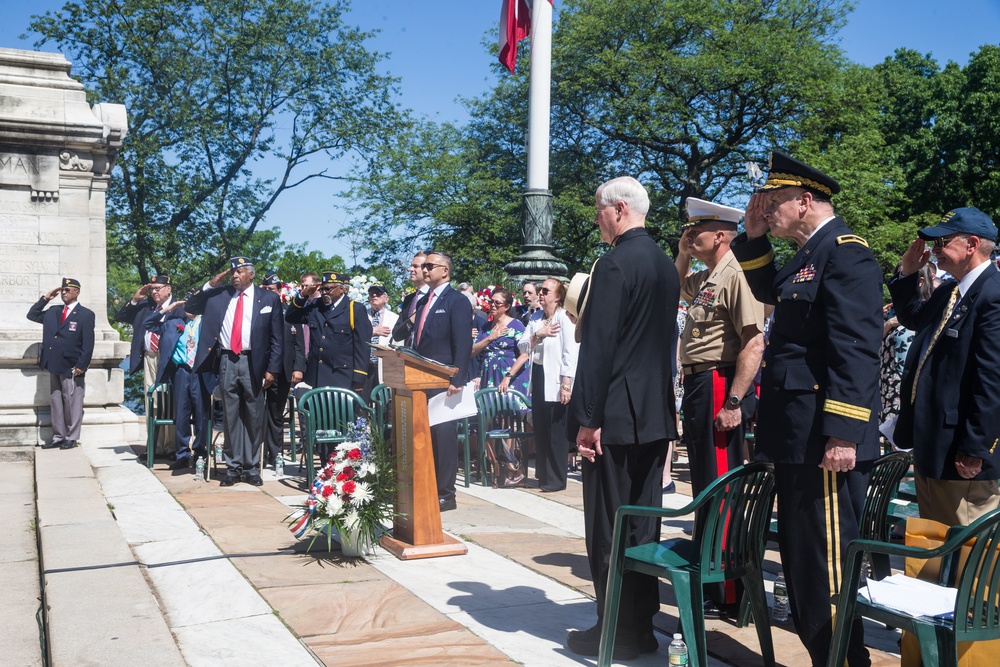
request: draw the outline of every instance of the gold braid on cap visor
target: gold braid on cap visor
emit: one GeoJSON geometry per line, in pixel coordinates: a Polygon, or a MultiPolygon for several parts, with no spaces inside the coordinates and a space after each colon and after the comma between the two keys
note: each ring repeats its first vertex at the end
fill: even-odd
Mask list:
{"type": "Polygon", "coordinates": [[[790,174],[784,174],[776,173],[769,175],[764,185],[760,189],[762,190],[788,186],[794,186],[805,187],[817,190],[824,193],[829,196],[832,196],[832,190],[827,186],[821,184],[813,180],[790,174]]]}

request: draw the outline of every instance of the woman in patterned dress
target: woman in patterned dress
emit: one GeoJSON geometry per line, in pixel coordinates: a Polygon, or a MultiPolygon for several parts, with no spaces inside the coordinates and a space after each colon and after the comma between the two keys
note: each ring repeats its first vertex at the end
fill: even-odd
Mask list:
{"type": "MultiPolygon", "coordinates": [[[[519,355],[518,342],[525,333],[524,325],[509,314],[513,301],[513,294],[505,288],[496,288],[491,295],[492,321],[478,336],[472,351],[473,359],[482,353],[478,389],[499,386],[519,355]]],[[[526,395],[528,388],[528,374],[523,368],[511,379],[510,387],[526,395]]]]}

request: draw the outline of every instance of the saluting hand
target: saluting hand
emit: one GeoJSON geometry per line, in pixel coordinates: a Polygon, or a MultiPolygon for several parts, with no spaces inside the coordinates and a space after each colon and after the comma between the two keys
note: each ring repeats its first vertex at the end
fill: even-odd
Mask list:
{"type": "Polygon", "coordinates": [[[769,229],[764,213],[764,196],[760,193],[755,193],[750,199],[744,214],[744,222],[745,228],[748,238],[753,239],[758,238],[765,235],[769,229]]]}
{"type": "Polygon", "coordinates": [[[319,287],[319,284],[312,284],[301,288],[299,295],[303,300],[308,300],[315,294],[319,287]]]}
{"type": "Polygon", "coordinates": [[[161,310],[165,313],[171,312],[176,309],[183,306],[186,302],[182,300],[180,301],[174,301],[166,307],[161,310]]]}
{"type": "Polygon", "coordinates": [[[910,245],[901,258],[901,275],[905,277],[917,272],[928,263],[930,256],[930,250],[926,248],[926,244],[924,240],[918,237],[910,245]]]}
{"type": "Polygon", "coordinates": [[[46,301],[50,301],[56,297],[61,291],[61,287],[57,287],[46,293],[45,297],[46,301]]]}
{"type": "Polygon", "coordinates": [[[210,279],[209,284],[212,287],[217,287],[223,283],[226,279],[230,277],[234,270],[230,269],[224,269],[210,279]]]}

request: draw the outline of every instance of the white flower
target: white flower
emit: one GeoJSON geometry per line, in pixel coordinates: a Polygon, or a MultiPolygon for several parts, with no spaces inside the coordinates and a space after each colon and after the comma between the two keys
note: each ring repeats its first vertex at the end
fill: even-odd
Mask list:
{"type": "Polygon", "coordinates": [[[342,513],[344,506],[344,502],[338,493],[335,493],[326,499],[327,504],[326,507],[326,514],[330,517],[335,517],[342,513]]]}
{"type": "Polygon", "coordinates": [[[353,449],[360,448],[360,443],[356,441],[345,441],[337,445],[336,450],[345,454],[353,449]]]}
{"type": "Polygon", "coordinates": [[[355,510],[351,509],[344,517],[344,524],[346,529],[352,529],[358,524],[360,519],[359,516],[355,510]]]}
{"type": "Polygon", "coordinates": [[[358,507],[362,506],[367,502],[372,499],[373,495],[371,488],[366,482],[356,482],[355,489],[351,499],[351,505],[358,507]]]}
{"type": "Polygon", "coordinates": [[[372,475],[376,474],[377,470],[376,466],[368,460],[362,462],[356,477],[363,478],[372,475]]]}

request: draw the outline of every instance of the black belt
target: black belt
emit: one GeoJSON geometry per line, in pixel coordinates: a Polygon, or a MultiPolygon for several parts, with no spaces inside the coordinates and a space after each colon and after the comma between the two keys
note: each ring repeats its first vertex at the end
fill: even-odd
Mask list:
{"type": "Polygon", "coordinates": [[[682,366],[685,374],[695,374],[711,370],[721,370],[735,366],[735,363],[704,362],[706,363],[686,364],[682,366]]]}
{"type": "Polygon", "coordinates": [[[232,361],[237,361],[240,356],[248,356],[251,352],[248,350],[244,350],[238,353],[236,353],[230,350],[223,350],[222,352],[226,357],[232,361]]]}

